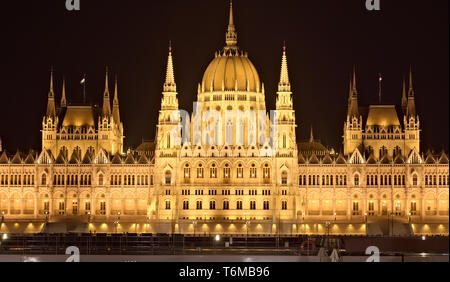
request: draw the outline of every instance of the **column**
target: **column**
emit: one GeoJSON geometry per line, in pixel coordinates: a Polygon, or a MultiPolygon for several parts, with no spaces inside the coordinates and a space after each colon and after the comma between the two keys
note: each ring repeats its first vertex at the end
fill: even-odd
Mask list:
{"type": "Polygon", "coordinates": [[[351,200],[350,196],[348,196],[347,203],[347,218],[350,222],[351,218],[351,200]]]}

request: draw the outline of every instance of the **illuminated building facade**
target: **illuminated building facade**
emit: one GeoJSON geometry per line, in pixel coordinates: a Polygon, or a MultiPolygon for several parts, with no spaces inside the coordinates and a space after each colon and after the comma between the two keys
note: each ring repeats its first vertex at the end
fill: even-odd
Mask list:
{"type": "Polygon", "coordinates": [[[78,222],[85,225],[83,231],[110,232],[268,234],[448,234],[449,204],[449,162],[446,153],[420,152],[420,119],[415,107],[412,73],[408,91],[405,82],[400,109],[390,105],[374,105],[364,109],[358,105],[356,72],[350,84],[347,116],[344,123],[343,142],[344,152],[338,154],[316,141],[312,133],[309,141],[297,143],[293,94],[289,78],[286,46],[282,53],[281,71],[275,111],[271,114],[266,110],[264,85],[247,54],[238,47],[232,7],[230,14],[225,46],[210,63],[198,88],[197,103],[192,114],[184,114],[179,110],[172,52],[170,47],[155,142],[143,142],[135,151],[123,152],[123,126],[120,120],[117,81],[111,110],[107,72],[102,109],[84,105],[69,105],[63,88],[60,106],[56,108],[52,74],[46,115],[43,120],[42,152],[10,155],[3,152],[0,158],[0,210],[3,214],[1,232],[39,232],[43,227],[43,222],[78,222]]]}

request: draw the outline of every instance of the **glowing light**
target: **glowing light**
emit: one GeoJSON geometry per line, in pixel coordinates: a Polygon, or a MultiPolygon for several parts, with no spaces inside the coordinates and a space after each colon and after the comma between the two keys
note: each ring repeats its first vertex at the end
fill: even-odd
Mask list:
{"type": "Polygon", "coordinates": [[[216,235],[215,238],[216,241],[220,241],[220,235],[216,235]]]}
{"type": "Polygon", "coordinates": [[[426,236],[422,236],[422,240],[425,241],[426,240],[426,236]]]}
{"type": "Polygon", "coordinates": [[[8,238],[8,235],[6,233],[2,235],[2,239],[5,240],[9,239],[8,238]]]}

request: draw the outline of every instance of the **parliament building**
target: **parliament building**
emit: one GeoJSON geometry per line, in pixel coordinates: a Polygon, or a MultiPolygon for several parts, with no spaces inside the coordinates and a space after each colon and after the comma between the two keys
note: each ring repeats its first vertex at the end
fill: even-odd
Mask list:
{"type": "Polygon", "coordinates": [[[239,48],[231,5],[225,47],[215,54],[198,86],[198,97],[192,114],[179,110],[172,52],[170,47],[155,140],[143,143],[134,150],[124,150],[124,125],[121,120],[117,78],[111,91],[108,71],[106,75],[102,106],[68,103],[64,86],[60,98],[56,98],[52,72],[46,112],[42,120],[42,151],[0,153],[0,193],[1,233],[74,232],[124,233],[239,234],[294,235],[301,234],[402,235],[449,234],[449,160],[446,152],[420,151],[421,129],[420,113],[416,111],[412,72],[399,97],[399,105],[373,105],[362,108],[358,103],[357,77],[354,71],[350,84],[347,105],[347,115],[341,117],[343,124],[343,149],[329,149],[314,138],[312,131],[309,141],[297,142],[293,92],[290,82],[286,47],[282,49],[280,77],[275,111],[266,110],[265,88],[247,52],[239,48]]]}

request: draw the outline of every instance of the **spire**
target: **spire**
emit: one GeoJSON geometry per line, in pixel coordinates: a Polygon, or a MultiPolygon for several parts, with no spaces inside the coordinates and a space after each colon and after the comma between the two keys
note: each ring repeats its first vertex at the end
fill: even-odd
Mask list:
{"type": "Polygon", "coordinates": [[[62,95],[61,101],[60,105],[62,109],[63,108],[67,107],[66,91],[65,88],[65,79],[63,78],[62,95]]]}
{"type": "Polygon", "coordinates": [[[110,101],[110,97],[108,81],[109,80],[108,75],[108,68],[106,67],[105,83],[105,87],[103,99],[103,110],[102,112],[103,116],[110,116],[111,114],[110,101]]]}
{"type": "Polygon", "coordinates": [[[48,117],[54,117],[56,116],[55,103],[54,87],[53,80],[53,68],[52,66],[51,72],[50,83],[50,87],[48,95],[47,114],[48,117]]]}
{"type": "Polygon", "coordinates": [[[113,104],[113,117],[116,124],[120,124],[120,114],[119,107],[118,90],[118,81],[117,76],[116,74],[115,82],[115,86],[113,104]]]}
{"type": "Polygon", "coordinates": [[[286,46],[287,45],[283,44],[283,53],[282,58],[281,69],[280,80],[278,90],[280,92],[290,92],[291,90],[291,86],[289,80],[288,68],[286,50],[286,46]]]}
{"type": "Polygon", "coordinates": [[[354,97],[355,96],[357,96],[356,78],[356,69],[354,66],[353,73],[353,84],[352,89],[354,97]]]}
{"type": "Polygon", "coordinates": [[[349,98],[348,105],[348,117],[352,118],[355,117],[359,117],[358,95],[357,91],[356,82],[356,71],[354,66],[354,68],[352,78],[350,84],[349,98]]]}
{"type": "Polygon", "coordinates": [[[413,82],[412,73],[412,69],[410,68],[409,82],[409,86],[407,103],[407,107],[406,114],[408,118],[410,117],[414,117],[416,116],[415,99],[415,94],[413,88],[413,82]]]}
{"type": "Polygon", "coordinates": [[[404,114],[406,114],[407,106],[408,101],[407,101],[406,84],[405,78],[403,78],[403,83],[402,94],[401,105],[403,113],[404,114]]]}
{"type": "Polygon", "coordinates": [[[410,67],[409,82],[408,98],[409,97],[414,97],[413,81],[412,70],[410,67]]]}
{"type": "Polygon", "coordinates": [[[176,91],[176,86],[174,74],[173,60],[172,55],[172,46],[170,41],[169,43],[169,52],[167,66],[166,74],[166,78],[163,89],[164,92],[171,92],[175,93],[176,91]]]}
{"type": "Polygon", "coordinates": [[[230,0],[230,7],[229,20],[228,29],[226,35],[226,40],[227,48],[236,48],[237,46],[237,34],[236,29],[234,23],[233,8],[232,1],[230,0]]]}
{"type": "Polygon", "coordinates": [[[310,135],[310,137],[309,142],[312,143],[314,142],[313,127],[311,124],[310,135]]]}

